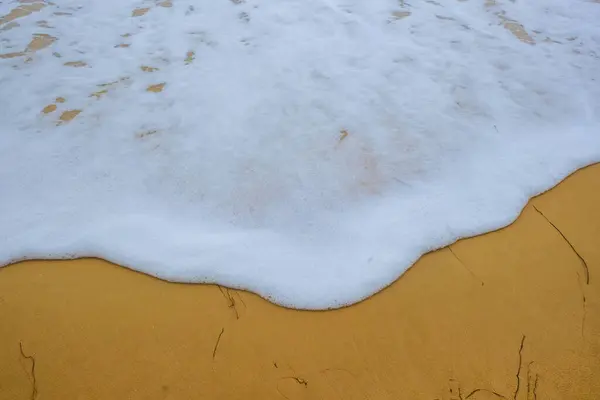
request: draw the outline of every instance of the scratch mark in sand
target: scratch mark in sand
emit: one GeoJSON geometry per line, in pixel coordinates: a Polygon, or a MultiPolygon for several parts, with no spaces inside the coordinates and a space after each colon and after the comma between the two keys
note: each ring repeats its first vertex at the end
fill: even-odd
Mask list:
{"type": "Polygon", "coordinates": [[[280,380],[287,379],[291,379],[295,380],[298,384],[304,385],[306,387],[308,386],[308,382],[302,378],[301,378],[294,376],[286,376],[288,377],[284,377],[280,378],[280,380]]]}
{"type": "Polygon", "coordinates": [[[236,304],[235,299],[231,294],[228,288],[224,288],[219,285],[217,285],[221,293],[228,302],[228,307],[233,309],[234,313],[235,313],[236,319],[239,319],[239,315],[236,304]]]}
{"type": "Polygon", "coordinates": [[[19,342],[20,353],[22,357],[31,361],[30,378],[32,381],[32,387],[31,400],[35,400],[37,396],[37,382],[35,373],[36,361],[33,355],[26,355],[24,351],[22,342],[19,342]]]}
{"type": "Polygon", "coordinates": [[[465,397],[465,400],[470,398],[472,396],[479,392],[486,392],[492,394],[497,397],[504,399],[506,399],[506,397],[494,391],[485,389],[475,389],[465,397]]]}
{"type": "Polygon", "coordinates": [[[584,268],[586,275],[586,284],[590,285],[589,284],[590,280],[589,269],[587,264],[583,257],[580,254],[574,247],[571,243],[565,236],[558,228],[558,227],[551,222],[535,205],[532,205],[535,210],[556,230],[567,243],[580,260],[584,268]]]}
{"type": "Polygon", "coordinates": [[[516,400],[518,392],[520,388],[520,374],[522,367],[522,351],[524,347],[524,343],[527,336],[523,335],[520,343],[519,352],[519,361],[518,368],[516,373],[517,383],[515,391],[513,395],[513,400],[516,400]]]}
{"type": "Polygon", "coordinates": [[[224,332],[224,328],[223,327],[219,335],[218,336],[217,340],[214,347],[212,357],[214,362],[214,360],[216,355],[217,349],[219,345],[221,338],[224,332]]]}
{"type": "Polygon", "coordinates": [[[484,286],[484,282],[473,273],[466,265],[454,252],[451,247],[452,246],[447,246],[447,247],[452,254],[459,262],[473,277],[475,279],[481,283],[481,286],[484,286]]]}
{"type": "MultiPolygon", "coordinates": [[[[505,396],[493,390],[478,388],[473,390],[463,398],[460,383],[454,379],[450,379],[451,382],[457,382],[458,400],[466,400],[480,392],[485,392],[495,396],[496,398],[507,399],[505,396]]],[[[516,400],[520,387],[520,375],[522,368],[522,353],[524,346],[526,336],[522,335],[518,354],[519,358],[518,368],[516,374],[517,384],[513,396],[513,400],[516,400]]],[[[536,392],[539,375],[536,372],[534,381],[533,390],[531,390],[531,379],[530,368],[533,363],[533,360],[528,364],[527,373],[527,398],[529,398],[530,392],[533,396],[534,400],[536,400],[537,396],[536,392]]],[[[450,387],[450,392],[453,396],[455,392],[450,387]]]]}
{"type": "MultiPolygon", "coordinates": [[[[288,377],[283,377],[278,380],[280,381],[286,379],[292,379],[296,381],[297,383],[305,386],[305,388],[307,387],[308,383],[307,381],[301,378],[293,376],[286,376],[288,377]]],[[[277,392],[283,397],[288,400],[289,400],[289,396],[288,398],[285,394],[283,394],[279,388],[278,384],[277,383],[276,388],[277,392]]],[[[276,364],[275,365],[277,368],[276,364]]]]}
{"type": "MultiPolygon", "coordinates": [[[[582,264],[584,268],[585,274],[585,279],[586,285],[589,285],[590,279],[589,269],[587,264],[585,260],[574,247],[571,243],[565,236],[558,228],[558,227],[551,222],[534,204],[533,207],[554,229],[555,229],[567,243],[572,250],[577,256],[582,264]]],[[[584,289],[581,284],[581,279],[578,279],[578,283],[581,291],[582,297],[582,303],[583,311],[581,329],[581,333],[582,339],[584,336],[584,330],[586,318],[587,310],[587,300],[585,294],[584,289]]],[[[581,276],[577,273],[578,278],[581,276]]]]}
{"type": "Polygon", "coordinates": [[[578,285],[579,285],[582,296],[582,309],[583,307],[582,314],[581,333],[581,337],[584,338],[584,331],[586,319],[587,309],[587,302],[585,294],[582,286],[580,277],[579,273],[577,273],[578,279],[578,285]]]}
{"type": "Polygon", "coordinates": [[[241,295],[239,291],[235,291],[235,292],[242,303],[244,307],[244,309],[247,309],[247,306],[241,295]]]}
{"type": "Polygon", "coordinates": [[[531,386],[531,366],[534,362],[535,361],[531,361],[528,365],[527,376],[527,399],[531,398],[530,397],[530,393],[532,395],[534,400],[538,399],[537,398],[537,393],[536,393],[539,374],[535,373],[534,384],[532,389],[531,386]]]}
{"type": "MultiPolygon", "coordinates": [[[[506,399],[506,397],[502,395],[495,391],[487,389],[479,388],[477,388],[473,390],[463,398],[462,393],[460,382],[454,379],[450,379],[450,382],[456,382],[456,387],[458,394],[458,399],[461,400],[466,400],[478,393],[480,392],[484,392],[492,394],[497,397],[499,398],[506,399]]],[[[449,390],[451,395],[454,395],[454,392],[451,386],[449,390]]]]}

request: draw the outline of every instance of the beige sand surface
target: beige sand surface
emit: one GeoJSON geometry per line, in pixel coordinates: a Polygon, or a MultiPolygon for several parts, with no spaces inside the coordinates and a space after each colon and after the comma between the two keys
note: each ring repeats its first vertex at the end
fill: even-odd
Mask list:
{"type": "Polygon", "coordinates": [[[600,165],[579,171],[551,191],[531,201],[517,221],[506,229],[463,241],[427,255],[389,288],[356,306],[329,312],[307,312],[280,308],[253,294],[205,285],[170,284],[99,260],[26,262],[0,269],[0,399],[428,399],[529,399],[600,399],[600,165]]]}

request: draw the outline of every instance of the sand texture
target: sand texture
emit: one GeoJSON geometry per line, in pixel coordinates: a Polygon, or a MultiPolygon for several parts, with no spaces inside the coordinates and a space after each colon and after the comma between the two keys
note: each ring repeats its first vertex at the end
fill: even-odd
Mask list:
{"type": "Polygon", "coordinates": [[[600,225],[600,164],[579,171],[555,188],[530,202],[516,222],[506,229],[465,240],[425,256],[401,278],[384,291],[352,307],[326,312],[297,311],[278,307],[253,294],[205,285],[171,284],[97,260],[26,262],[0,269],[0,399],[315,399],[518,399],[600,399],[600,225]]]}

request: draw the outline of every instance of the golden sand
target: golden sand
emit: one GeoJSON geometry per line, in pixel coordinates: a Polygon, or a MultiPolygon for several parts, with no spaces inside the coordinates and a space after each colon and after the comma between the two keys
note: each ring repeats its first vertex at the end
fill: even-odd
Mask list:
{"type": "Polygon", "coordinates": [[[323,312],[289,310],[274,305],[253,294],[209,285],[188,285],[168,283],[98,260],[26,262],[0,269],[0,399],[360,399],[484,400],[489,399],[600,399],[600,164],[579,171],[551,191],[531,201],[513,226],[463,241],[425,256],[394,284],[366,301],[345,309],[323,312]]]}
{"type": "MultiPolygon", "coordinates": [[[[355,399],[494,400],[600,399],[600,188],[600,164],[577,172],[556,188],[530,202],[516,222],[506,229],[463,241],[427,255],[390,287],[358,305],[334,311],[312,312],[282,309],[250,293],[207,285],[184,285],[164,282],[99,260],[55,261],[30,261],[0,269],[0,400],[29,399],[355,399]]],[[[31,0],[20,0],[13,10],[0,18],[0,30],[20,28],[17,21],[54,3],[31,0]]],[[[53,46],[58,38],[34,32],[27,47],[0,54],[1,59],[24,57],[30,61],[36,52],[53,46]]],[[[496,7],[495,0],[487,0],[485,6],[497,15],[500,23],[522,42],[536,44],[526,27],[496,7]]],[[[65,108],[66,98],[59,97],[41,111],[58,117],[58,125],[74,120],[82,110],[65,108]]],[[[105,88],[89,95],[99,99],[129,77],[97,86],[105,88]]],[[[152,7],[132,9],[132,18],[142,18],[152,7]]],[[[394,11],[390,19],[410,18],[410,11],[394,11]]],[[[150,92],[162,92],[166,82],[148,87],[150,92]]],[[[83,61],[66,61],[67,67],[86,67],[83,61]]],[[[172,0],[155,2],[155,6],[172,7],[172,0]]],[[[195,54],[191,49],[186,55],[185,63],[193,62],[195,54]]],[[[114,45],[128,52],[129,43],[118,43],[114,45]]],[[[156,67],[140,66],[144,72],[153,72],[156,67]]],[[[153,130],[138,134],[142,137],[158,133],[153,130]]],[[[350,133],[341,131],[340,142],[350,133]]],[[[37,26],[48,27],[42,19],[37,26]]]]}

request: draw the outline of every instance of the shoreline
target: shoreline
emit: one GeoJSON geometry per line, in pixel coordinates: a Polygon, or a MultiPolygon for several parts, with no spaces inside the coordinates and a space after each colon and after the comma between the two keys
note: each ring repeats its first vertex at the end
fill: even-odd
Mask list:
{"type": "Polygon", "coordinates": [[[353,306],[318,312],[287,309],[273,304],[252,293],[205,284],[171,283],[96,259],[65,261],[26,261],[0,268],[0,378],[0,399],[31,398],[64,398],[126,398],[143,399],[212,398],[311,399],[315,398],[434,399],[532,399],[537,398],[594,399],[600,397],[600,272],[600,190],[600,163],[579,170],[548,191],[530,200],[515,222],[508,227],[458,242],[425,255],[387,288],[353,306]]]}

